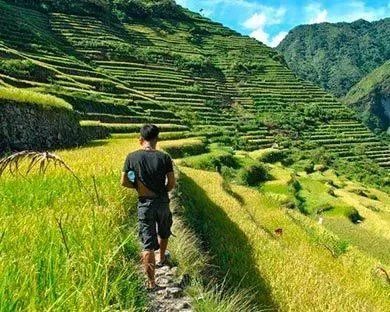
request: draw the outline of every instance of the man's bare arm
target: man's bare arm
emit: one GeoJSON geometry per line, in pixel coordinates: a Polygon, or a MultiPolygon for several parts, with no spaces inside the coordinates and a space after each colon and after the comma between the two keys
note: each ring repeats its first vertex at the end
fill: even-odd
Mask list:
{"type": "Polygon", "coordinates": [[[121,179],[121,185],[128,188],[133,188],[134,190],[135,186],[128,178],[127,174],[124,172],[122,172],[121,179]]]}
{"type": "Polygon", "coordinates": [[[176,182],[174,172],[170,172],[167,174],[168,182],[167,187],[169,192],[172,191],[176,184],[176,182]]]}

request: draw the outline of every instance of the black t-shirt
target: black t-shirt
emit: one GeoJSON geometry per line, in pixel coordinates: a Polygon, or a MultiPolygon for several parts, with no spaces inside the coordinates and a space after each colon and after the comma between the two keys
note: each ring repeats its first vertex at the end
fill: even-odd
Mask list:
{"type": "Polygon", "coordinates": [[[169,172],[173,172],[173,166],[172,161],[169,155],[160,151],[156,151],[138,150],[128,155],[123,166],[123,170],[126,174],[130,171],[135,171],[136,179],[140,181],[151,191],[160,196],[166,195],[168,191],[166,184],[166,176],[169,172]]]}

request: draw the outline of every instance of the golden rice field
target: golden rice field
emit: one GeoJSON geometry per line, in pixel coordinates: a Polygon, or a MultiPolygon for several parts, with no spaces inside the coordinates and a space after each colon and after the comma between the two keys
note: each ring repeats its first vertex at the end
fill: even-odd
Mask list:
{"type": "Polygon", "coordinates": [[[137,147],[136,141],[111,140],[95,142],[89,147],[57,152],[82,181],[83,187],[64,169],[50,167],[44,176],[37,174],[14,177],[8,175],[0,179],[0,227],[2,232],[0,272],[1,276],[0,291],[0,311],[96,311],[113,306],[131,311],[141,311],[146,303],[146,297],[141,290],[142,282],[137,269],[138,245],[134,222],[129,222],[128,215],[135,211],[136,195],[121,188],[118,181],[122,162],[127,152],[137,147]],[[93,179],[97,186],[95,191],[93,179]]]}
{"type": "MultiPolygon", "coordinates": [[[[389,286],[384,275],[377,271],[378,266],[388,270],[390,253],[381,256],[380,251],[368,248],[362,248],[359,238],[360,230],[364,233],[368,232],[373,239],[380,237],[382,241],[389,243],[389,196],[376,190],[379,199],[377,205],[383,209],[380,215],[374,215],[366,208],[358,211],[366,218],[361,225],[356,225],[340,216],[324,215],[324,225],[319,225],[316,218],[307,217],[296,210],[290,210],[282,207],[283,198],[276,196],[277,192],[282,193],[290,175],[288,170],[275,166],[272,171],[275,180],[265,183],[269,190],[260,192],[256,189],[235,185],[226,186],[218,173],[197,170],[181,167],[183,190],[187,201],[189,218],[193,221],[195,230],[206,239],[210,251],[221,272],[226,272],[230,284],[254,291],[260,304],[258,309],[265,308],[276,309],[282,311],[390,311],[390,297],[389,286]],[[338,235],[345,227],[337,232],[333,229],[346,223],[355,228],[355,232],[346,230],[344,237],[338,235]]],[[[353,198],[345,198],[347,191],[339,189],[340,198],[347,201],[353,198]]],[[[382,249],[388,251],[388,246],[382,245],[382,249]]],[[[316,181],[315,176],[306,178],[316,181]]]]}
{"type": "MultiPolygon", "coordinates": [[[[303,215],[296,209],[286,209],[282,205],[292,197],[288,184],[293,177],[293,171],[277,164],[271,166],[272,181],[265,182],[260,189],[225,183],[219,174],[180,166],[180,196],[183,206],[183,222],[176,219],[174,232],[178,235],[173,239],[171,250],[182,272],[187,271],[200,280],[199,272],[205,269],[212,284],[206,292],[198,279],[189,290],[195,300],[194,305],[195,311],[236,311],[239,304],[252,297],[252,310],[245,304],[245,311],[279,310],[286,311],[390,311],[389,286],[379,268],[389,270],[389,247],[390,199],[388,195],[377,190],[365,190],[376,197],[362,197],[355,190],[363,186],[338,178],[330,172],[295,175],[302,187],[301,194],[310,205],[317,205],[315,198],[327,198],[330,179],[340,188],[334,189],[341,207],[349,205],[355,207],[365,220],[360,224],[352,224],[338,209],[323,214],[324,224],[318,224],[318,218],[303,215]],[[205,259],[196,249],[200,239],[207,254],[205,259]],[[227,296],[216,285],[221,283],[234,292],[227,296]],[[212,267],[205,267],[206,258],[211,259],[212,267]]],[[[81,184],[65,169],[51,166],[45,174],[32,173],[25,177],[7,174],[0,178],[0,311],[146,311],[149,304],[143,288],[143,276],[139,270],[139,248],[135,219],[136,193],[121,188],[119,181],[122,163],[127,153],[139,147],[137,138],[118,138],[96,141],[86,147],[56,152],[81,180],[81,184]]],[[[173,151],[182,147],[187,151],[201,153],[204,148],[201,139],[191,138],[183,140],[161,142],[161,148],[173,151]]]]}
{"type": "Polygon", "coordinates": [[[31,174],[26,177],[6,175],[0,179],[0,207],[1,251],[0,274],[2,276],[0,286],[0,311],[26,310],[34,311],[98,311],[111,306],[122,309],[142,311],[146,304],[146,298],[142,289],[143,281],[138,271],[138,254],[139,250],[135,218],[136,197],[135,192],[123,189],[119,184],[119,178],[125,156],[139,147],[138,139],[114,139],[94,142],[88,147],[63,151],[57,153],[73,170],[82,182],[82,186],[66,169],[50,167],[45,175],[31,174]]]}

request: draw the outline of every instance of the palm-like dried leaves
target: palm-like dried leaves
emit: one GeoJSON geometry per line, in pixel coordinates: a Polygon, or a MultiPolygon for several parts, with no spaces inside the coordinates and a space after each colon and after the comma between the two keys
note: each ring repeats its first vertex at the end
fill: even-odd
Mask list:
{"type": "Polygon", "coordinates": [[[86,187],[81,180],[67,164],[58,156],[52,153],[48,152],[22,151],[11,155],[0,160],[0,178],[8,168],[9,172],[13,175],[19,174],[24,177],[30,173],[34,167],[37,167],[40,173],[45,173],[49,165],[53,164],[53,165],[65,168],[77,181],[81,189],[85,190],[89,195],[94,203],[100,206],[100,201],[95,179],[94,178],[94,182],[95,194],[96,198],[92,195],[86,187]],[[23,161],[27,163],[27,168],[22,173],[22,165],[23,161]]]}
{"type": "Polygon", "coordinates": [[[40,173],[45,173],[49,165],[51,164],[65,168],[69,172],[81,183],[80,179],[76,176],[72,169],[58,156],[52,153],[46,152],[26,151],[22,151],[11,155],[0,160],[0,175],[1,177],[8,168],[10,173],[15,176],[17,173],[22,174],[21,169],[21,165],[23,162],[27,162],[27,168],[25,173],[26,175],[30,173],[34,167],[38,167],[40,173]]]}

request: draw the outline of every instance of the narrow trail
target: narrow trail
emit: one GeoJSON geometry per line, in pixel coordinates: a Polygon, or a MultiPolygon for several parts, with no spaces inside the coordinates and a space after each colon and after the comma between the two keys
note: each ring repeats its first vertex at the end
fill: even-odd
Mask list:
{"type": "MultiPolygon", "coordinates": [[[[191,301],[190,297],[186,296],[184,292],[186,286],[188,286],[189,280],[189,276],[185,275],[178,277],[178,267],[176,266],[166,265],[160,268],[156,268],[155,274],[156,278],[156,283],[158,286],[157,290],[149,293],[149,297],[151,304],[150,312],[190,312],[194,311],[191,307],[190,303],[191,301]]],[[[158,257],[158,252],[155,256],[158,257]]]]}

